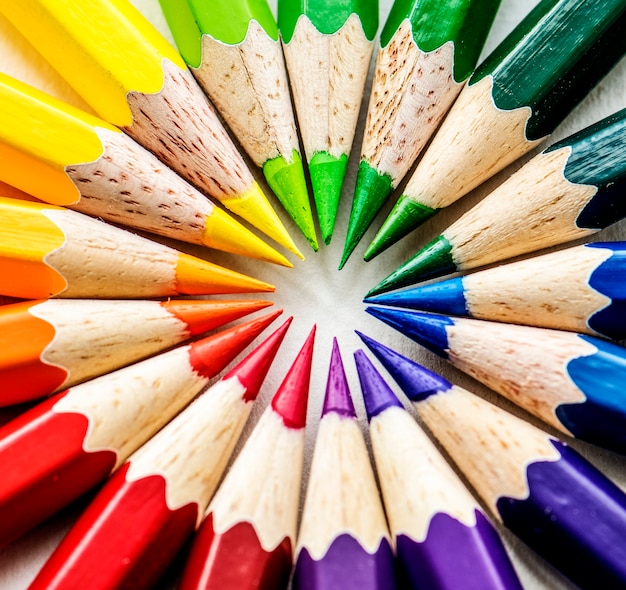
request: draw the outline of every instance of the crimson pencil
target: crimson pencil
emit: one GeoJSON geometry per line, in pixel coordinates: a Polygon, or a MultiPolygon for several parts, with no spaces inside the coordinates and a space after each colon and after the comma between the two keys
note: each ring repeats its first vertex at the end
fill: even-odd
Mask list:
{"type": "Polygon", "coordinates": [[[270,314],[85,383],[52,396],[0,428],[0,546],[16,538],[103,480],[133,452],[187,405],[197,393],[278,316],[280,312],[270,314]]]}
{"type": "Polygon", "coordinates": [[[212,501],[193,545],[181,583],[180,590],[216,590],[233,589],[278,590],[286,587],[291,569],[293,548],[295,541],[304,446],[304,433],[315,329],[313,328],[288,373],[212,501]]]}
{"type": "Polygon", "coordinates": [[[121,588],[138,589],[152,587],[198,523],[221,477],[280,343],[290,322],[288,321],[256,349],[129,458],[102,488],[41,570],[30,588],[87,588],[91,590],[121,588]]]}

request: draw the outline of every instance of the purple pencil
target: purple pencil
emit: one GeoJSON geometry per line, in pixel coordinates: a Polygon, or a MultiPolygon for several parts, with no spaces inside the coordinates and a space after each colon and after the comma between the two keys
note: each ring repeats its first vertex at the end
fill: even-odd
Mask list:
{"type": "Polygon", "coordinates": [[[410,588],[436,590],[521,590],[521,585],[500,538],[496,530],[470,493],[416,422],[405,410],[395,395],[362,351],[356,351],[355,358],[368,417],[374,455],[383,493],[384,502],[401,569],[410,588]]]}
{"type": "Polygon", "coordinates": [[[420,416],[495,515],[525,542],[580,587],[589,589],[626,588],[626,494],[582,457],[562,442],[539,429],[457,386],[397,353],[370,339],[361,336],[414,404],[420,416]]]}
{"type": "Polygon", "coordinates": [[[387,524],[363,437],[357,421],[336,338],[333,345],[324,404],[313,459],[299,537],[293,583],[294,590],[392,590],[396,588],[393,557],[387,524]]]}

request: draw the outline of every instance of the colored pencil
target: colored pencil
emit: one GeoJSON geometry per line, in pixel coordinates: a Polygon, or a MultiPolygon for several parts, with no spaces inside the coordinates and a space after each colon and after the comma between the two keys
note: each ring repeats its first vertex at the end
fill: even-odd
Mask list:
{"type": "Polygon", "coordinates": [[[50,297],[77,298],[131,298],[160,297],[181,294],[193,295],[258,291],[273,291],[273,286],[201,259],[180,252],[74,211],[54,206],[0,197],[0,293],[16,297],[40,299],[50,297]]]}
{"type": "Polygon", "coordinates": [[[626,551],[623,541],[626,536],[626,494],[573,449],[527,422],[506,412],[381,345],[371,348],[415,406],[420,417],[475,489],[489,509],[510,529],[539,554],[582,588],[622,588],[626,583],[626,551]]]}
{"type": "Polygon", "coordinates": [[[67,206],[92,216],[177,239],[289,266],[288,261],[238,222],[215,205],[123,132],[102,120],[61,102],[0,72],[0,178],[45,202],[67,206]]]}
{"type": "Polygon", "coordinates": [[[292,583],[294,590],[337,590],[341,589],[388,590],[395,588],[394,557],[382,504],[350,393],[338,345],[334,339],[324,402],[309,478],[308,487],[298,539],[294,574],[292,583]]]}
{"type": "Polygon", "coordinates": [[[551,146],[532,159],[495,190],[462,216],[444,232],[383,280],[373,291],[381,292],[458,270],[465,270],[588,236],[626,217],[626,209],[622,196],[626,181],[626,113],[625,109],[551,146]]]}
{"type": "Polygon", "coordinates": [[[200,522],[203,513],[220,480],[287,327],[288,323],[202,395],[132,455],[106,482],[40,571],[30,588],[86,588],[95,589],[130,588],[137,589],[153,587],[169,564],[200,522]]]}
{"type": "Polygon", "coordinates": [[[626,376],[626,349],[598,338],[561,331],[437,315],[380,308],[368,308],[368,312],[449,361],[454,365],[552,426],[567,434],[622,453],[626,453],[626,394],[622,385],[626,376]]]}
{"type": "Polygon", "coordinates": [[[281,384],[211,502],[193,543],[180,585],[181,590],[238,588],[237,590],[286,588],[292,563],[292,551],[295,540],[304,449],[304,434],[315,331],[314,327],[281,384]]]}
{"type": "Polygon", "coordinates": [[[572,331],[618,339],[626,338],[626,242],[596,242],[473,273],[465,276],[432,283],[393,293],[384,294],[366,299],[367,303],[519,324],[572,331]]]}
{"type": "Polygon", "coordinates": [[[138,361],[272,304],[265,301],[218,301],[196,300],[140,301],[84,300],[41,300],[16,303],[0,308],[0,406],[20,403],[39,398],[138,361]]]}
{"type": "Polygon", "coordinates": [[[373,49],[373,42],[378,26],[378,0],[277,0],[278,22],[297,115],[309,169],[322,237],[327,245],[331,241],[350,152],[352,145],[373,49]]]}
{"type": "Polygon", "coordinates": [[[394,208],[366,251],[365,260],[370,259],[417,227],[440,209],[449,205],[532,149],[545,139],[568,114],[609,71],[626,52],[626,2],[622,0],[541,0],[477,69],[462,92],[421,160],[394,208]]]}
{"type": "Polygon", "coordinates": [[[266,0],[158,0],[182,56],[198,81],[255,164],[262,168],[267,182],[315,251],[318,247],[300,151],[283,56],[276,21],[266,0]]]}
{"type": "Polygon", "coordinates": [[[501,0],[409,0],[395,0],[381,34],[368,110],[359,166],[342,262],[343,266],[392,192],[408,172],[448,111],[475,67],[501,0]]]}
{"type": "Polygon", "coordinates": [[[3,525],[0,531],[0,545],[4,545],[27,531],[105,479],[137,449],[178,413],[220,372],[278,316],[277,312],[162,354],[59,393],[40,403],[0,428],[0,466],[3,476],[0,482],[0,514],[3,525]]]}
{"type": "Polygon", "coordinates": [[[201,90],[178,53],[128,0],[83,0],[78,7],[73,0],[6,0],[0,4],[0,11],[32,44],[103,119],[123,130],[187,180],[293,252],[299,252],[201,90]]]}
{"type": "Polygon", "coordinates": [[[354,354],[369,421],[373,451],[400,566],[410,588],[438,590],[487,589],[523,589],[497,531],[476,501],[430,440],[409,414],[363,352],[359,350],[354,354]]]}

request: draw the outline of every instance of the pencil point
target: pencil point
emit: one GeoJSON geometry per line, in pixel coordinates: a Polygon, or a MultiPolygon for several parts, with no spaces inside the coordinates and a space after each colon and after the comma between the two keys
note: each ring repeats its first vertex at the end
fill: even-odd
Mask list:
{"type": "Polygon", "coordinates": [[[322,417],[331,412],[347,418],[356,418],[356,412],[352,400],[340,352],[336,338],[334,338],[324,402],[322,413],[322,417]]]}
{"type": "Polygon", "coordinates": [[[409,399],[413,402],[423,401],[430,396],[440,392],[449,390],[452,386],[446,379],[393,350],[357,331],[358,335],[389,373],[409,399]]]}
{"type": "Polygon", "coordinates": [[[318,251],[318,246],[302,161],[298,153],[295,149],[291,156],[291,163],[281,156],[266,161],[263,167],[264,174],[270,187],[285,209],[294,221],[311,246],[314,251],[318,251]]]}
{"type": "Polygon", "coordinates": [[[190,363],[196,372],[207,378],[211,378],[218,374],[270,324],[281,314],[283,310],[278,310],[259,318],[254,319],[190,344],[190,363]]]}
{"type": "Polygon", "coordinates": [[[209,262],[183,253],[179,253],[176,268],[176,287],[178,292],[182,294],[193,295],[258,292],[271,292],[275,290],[274,286],[209,262]]]}
{"type": "Polygon", "coordinates": [[[366,298],[425,280],[454,272],[458,270],[453,258],[451,243],[441,234],[413,256],[366,294],[366,298]]]}
{"type": "Polygon", "coordinates": [[[446,280],[393,293],[380,295],[366,298],[365,303],[420,310],[457,316],[467,316],[468,312],[464,289],[463,280],[460,276],[446,280]]]}
{"type": "Polygon", "coordinates": [[[291,324],[293,317],[290,317],[276,330],[222,378],[227,379],[236,376],[246,389],[244,396],[244,401],[253,401],[257,397],[263,382],[291,324]]]}
{"type": "Polygon", "coordinates": [[[243,194],[233,197],[225,198],[221,200],[225,207],[242,218],[301,259],[305,259],[295,244],[258,183],[254,182],[251,188],[243,194]]]}
{"type": "Polygon", "coordinates": [[[344,250],[342,266],[354,250],[393,190],[392,181],[389,175],[380,173],[366,162],[362,160],[359,166],[344,250]]]}
{"type": "Polygon", "coordinates": [[[443,316],[418,312],[410,312],[393,309],[368,307],[365,311],[372,315],[443,358],[448,358],[448,342],[447,327],[455,324],[449,316],[443,316]]]}
{"type": "Polygon", "coordinates": [[[286,427],[294,429],[300,429],[305,427],[314,342],[316,327],[314,326],[284,379],[273,398],[271,404],[274,411],[282,417],[286,427]]]}
{"type": "Polygon", "coordinates": [[[361,387],[367,415],[369,421],[390,407],[403,407],[398,399],[371,362],[362,350],[357,350],[354,354],[359,379],[361,387]]]}
{"type": "Polygon", "coordinates": [[[203,241],[208,247],[288,267],[294,267],[284,256],[275,250],[221,209],[215,207],[212,213],[206,220],[206,225],[203,234],[203,241]]]}
{"type": "Polygon", "coordinates": [[[309,170],[314,198],[316,205],[320,229],[324,243],[330,245],[334,228],[348,162],[348,157],[345,153],[339,157],[335,157],[325,151],[321,151],[314,154],[309,163],[309,170]]]}
{"type": "Polygon", "coordinates": [[[186,324],[188,333],[191,337],[202,334],[254,312],[273,305],[271,301],[261,300],[244,300],[238,301],[216,300],[168,300],[161,303],[162,307],[186,324]]]}
{"type": "Polygon", "coordinates": [[[438,210],[419,203],[406,195],[402,195],[397,202],[389,215],[366,250],[364,256],[364,260],[369,261],[418,227],[430,218],[436,214],[438,210]]]}

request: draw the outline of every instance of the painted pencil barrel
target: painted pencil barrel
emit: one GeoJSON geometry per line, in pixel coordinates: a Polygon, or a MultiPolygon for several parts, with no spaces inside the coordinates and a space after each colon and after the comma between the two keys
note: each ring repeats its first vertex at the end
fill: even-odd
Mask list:
{"type": "Polygon", "coordinates": [[[336,338],[334,339],[322,414],[317,436],[300,530],[292,584],[296,590],[337,590],[341,589],[380,590],[392,590],[396,587],[392,549],[384,513],[363,437],[358,424],[336,338]]]}
{"type": "Polygon", "coordinates": [[[370,313],[434,352],[547,423],[565,433],[622,453],[626,453],[626,398],[620,385],[625,377],[626,350],[622,347],[594,337],[553,330],[414,312],[369,307],[370,313]]]}
{"type": "MultiPolygon", "coordinates": [[[[362,351],[356,351],[355,358],[369,422],[373,449],[389,522],[395,542],[399,563],[410,588],[427,588],[446,590],[482,588],[521,590],[521,586],[498,534],[477,503],[423,431],[406,411],[387,384],[362,351]]],[[[359,334],[368,343],[368,338],[359,334]]]]}
{"type": "MultiPolygon", "coordinates": [[[[29,0],[23,3],[11,0],[2,4],[0,10],[103,119],[122,129],[193,185],[222,202],[225,207],[244,218],[265,233],[280,241],[285,237],[286,231],[200,88],[178,53],[128,0],[116,0],[115,5],[105,0],[87,0],[77,9],[71,1],[29,0]]],[[[287,235],[286,244],[293,244],[287,235]]]]}
{"type": "Polygon", "coordinates": [[[414,404],[420,417],[471,483],[487,505],[507,526],[546,559],[583,588],[620,588],[626,581],[626,556],[623,541],[626,531],[626,495],[587,461],[566,445],[526,422],[483,400],[381,344],[370,340],[367,344],[414,404]]]}
{"type": "Polygon", "coordinates": [[[367,303],[519,324],[566,330],[618,339],[626,337],[626,314],[624,292],[626,284],[626,242],[596,242],[470,274],[463,277],[436,282],[406,290],[367,298],[367,303]]]}
{"type": "Polygon", "coordinates": [[[165,302],[145,301],[67,300],[48,300],[44,301],[15,303],[0,309],[0,406],[21,403],[39,398],[65,387],[69,387],[142,359],[190,338],[268,306],[268,301],[239,301],[169,300],[165,302]]]}

